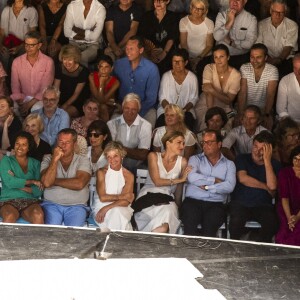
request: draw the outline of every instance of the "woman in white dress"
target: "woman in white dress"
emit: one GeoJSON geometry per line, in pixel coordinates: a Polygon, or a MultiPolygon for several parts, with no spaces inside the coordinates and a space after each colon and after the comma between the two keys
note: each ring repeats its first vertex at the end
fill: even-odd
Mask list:
{"type": "Polygon", "coordinates": [[[104,150],[104,154],[108,162],[107,166],[97,171],[96,186],[96,193],[91,205],[92,211],[92,216],[101,229],[118,230],[132,230],[131,221],[133,210],[130,206],[134,198],[133,188],[134,184],[134,175],[122,166],[122,161],[126,154],[126,152],[120,142],[109,142],[104,150]]]}
{"type": "Polygon", "coordinates": [[[175,104],[183,109],[185,118],[184,122],[190,130],[193,130],[195,119],[194,105],[198,99],[198,81],[196,76],[193,72],[189,71],[186,67],[188,63],[188,55],[187,50],[183,49],[178,49],[173,52],[172,57],[172,69],[164,74],[161,80],[159,92],[159,105],[157,111],[157,117],[156,128],[165,125],[164,108],[169,104],[175,104]]]}
{"type": "Polygon", "coordinates": [[[89,145],[87,151],[87,155],[91,163],[92,171],[94,176],[98,169],[102,168],[107,165],[107,161],[103,150],[108,143],[112,140],[110,131],[105,121],[99,120],[94,120],[89,126],[87,130],[87,134],[88,140],[89,145]]]}
{"type": "Polygon", "coordinates": [[[184,147],[184,135],[180,132],[176,131],[166,133],[162,140],[166,150],[162,153],[158,152],[151,152],[148,157],[149,174],[146,180],[146,183],[141,190],[136,200],[132,206],[135,211],[134,217],[139,231],[166,233],[175,234],[180,224],[178,213],[178,207],[181,201],[183,183],[186,181],[188,173],[191,171],[191,167],[187,166],[187,160],[180,155],[184,147]]]}
{"type": "Polygon", "coordinates": [[[213,34],[214,26],[213,21],[207,18],[208,8],[209,5],[207,0],[192,0],[190,4],[190,15],[186,16],[180,20],[179,26],[180,34],[180,46],[185,49],[189,52],[190,62],[193,70],[195,70],[198,63],[203,57],[210,55],[214,42],[213,34]]]}
{"type": "Polygon", "coordinates": [[[181,154],[183,156],[188,160],[190,156],[194,154],[195,150],[196,140],[194,133],[189,130],[186,126],[184,122],[184,113],[182,109],[178,105],[174,104],[168,104],[165,108],[165,122],[166,126],[156,128],[153,132],[153,151],[157,152],[161,152],[165,151],[162,141],[162,139],[166,132],[176,131],[180,131],[184,134],[185,144],[183,151],[181,154]]]}

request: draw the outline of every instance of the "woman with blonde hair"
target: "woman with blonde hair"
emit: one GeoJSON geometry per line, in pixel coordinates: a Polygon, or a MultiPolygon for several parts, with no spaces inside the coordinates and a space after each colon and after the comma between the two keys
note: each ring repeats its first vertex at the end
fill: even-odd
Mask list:
{"type": "Polygon", "coordinates": [[[33,114],[28,115],[24,121],[23,122],[23,130],[31,134],[33,137],[36,144],[36,148],[34,150],[31,154],[31,156],[41,162],[43,158],[44,155],[53,153],[51,147],[47,142],[40,138],[40,134],[44,131],[44,124],[39,114],[35,113],[31,113],[33,114]]]}
{"type": "Polygon", "coordinates": [[[89,94],[88,81],[89,72],[87,68],[81,65],[80,64],[81,57],[81,53],[79,48],[73,45],[68,44],[62,47],[59,56],[60,64],[56,65],[55,71],[55,75],[54,86],[61,91],[60,96],[59,104],[61,108],[68,112],[71,117],[77,117],[82,114],[82,107],[84,102],[88,97],[89,94]]]}
{"type": "Polygon", "coordinates": [[[181,154],[183,156],[188,160],[190,156],[194,154],[196,142],[196,138],[193,132],[190,131],[186,126],[184,122],[184,113],[182,109],[178,105],[174,104],[168,104],[165,108],[165,121],[166,125],[161,127],[156,128],[153,133],[153,151],[158,152],[163,152],[165,149],[163,145],[162,139],[166,132],[178,131],[183,133],[185,139],[185,143],[183,151],[181,154]]]}
{"type": "Polygon", "coordinates": [[[165,150],[163,153],[159,152],[151,152],[148,156],[148,163],[149,173],[147,177],[146,182],[132,206],[134,210],[134,217],[139,231],[143,231],[175,234],[180,224],[178,213],[178,207],[181,203],[182,189],[183,184],[186,180],[188,175],[192,168],[187,165],[187,160],[181,154],[184,148],[184,136],[182,132],[176,131],[168,132],[163,136],[162,140],[165,150]]]}
{"type": "Polygon", "coordinates": [[[195,71],[197,65],[200,60],[206,56],[210,56],[214,41],[213,34],[214,26],[214,22],[207,18],[209,4],[207,0],[191,0],[190,7],[190,14],[181,19],[179,24],[180,36],[180,46],[188,51],[190,58],[191,67],[195,71]]]}
{"type": "Polygon", "coordinates": [[[126,155],[126,151],[121,143],[113,141],[107,144],[104,150],[104,154],[108,163],[106,167],[99,169],[96,176],[96,190],[97,192],[91,205],[93,218],[100,228],[114,230],[132,230],[131,221],[133,210],[130,205],[134,199],[133,187],[134,185],[134,178],[133,174],[123,167],[122,164],[123,159],[126,155]]]}

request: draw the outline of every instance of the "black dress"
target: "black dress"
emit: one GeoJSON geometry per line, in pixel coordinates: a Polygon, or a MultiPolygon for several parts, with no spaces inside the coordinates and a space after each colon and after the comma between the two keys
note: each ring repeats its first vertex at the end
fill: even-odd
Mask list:
{"type": "MultiPolygon", "coordinates": [[[[41,5],[43,10],[45,19],[46,27],[46,33],[47,37],[52,37],[61,19],[64,15],[66,13],[67,5],[63,4],[59,10],[55,13],[52,13],[47,4],[48,3],[44,3],[41,5]]],[[[68,40],[64,35],[63,29],[57,41],[63,45],[68,43],[68,40]]]]}
{"type": "Polygon", "coordinates": [[[43,160],[43,156],[47,154],[52,154],[52,149],[50,145],[45,141],[42,139],[40,139],[40,142],[36,149],[32,152],[30,156],[41,162],[43,160]]]}

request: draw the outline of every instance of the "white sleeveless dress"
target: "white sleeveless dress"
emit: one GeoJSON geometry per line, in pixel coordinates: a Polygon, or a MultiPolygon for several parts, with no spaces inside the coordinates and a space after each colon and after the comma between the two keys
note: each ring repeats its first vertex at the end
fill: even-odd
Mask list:
{"type": "MultiPolygon", "coordinates": [[[[170,202],[169,204],[156,206],[154,204],[150,207],[146,208],[139,212],[134,215],[137,226],[139,231],[145,231],[149,232],[165,223],[169,224],[169,233],[174,234],[176,233],[178,228],[180,225],[180,221],[178,215],[178,208],[175,202],[170,202]]],[[[155,186],[151,179],[150,175],[147,176],[146,183],[141,190],[136,200],[145,195],[149,192],[152,193],[161,193],[169,195],[174,198],[174,193],[176,189],[176,185],[170,186],[165,186],[159,187],[155,186]]],[[[161,153],[157,152],[158,159],[157,163],[158,163],[159,174],[161,178],[168,179],[175,179],[179,178],[181,171],[182,159],[179,155],[174,166],[168,173],[163,164],[162,160],[161,153]]]]}
{"type": "MultiPolygon", "coordinates": [[[[91,205],[92,211],[92,215],[95,221],[100,228],[114,230],[132,230],[132,226],[130,221],[133,213],[133,209],[129,206],[125,207],[115,207],[109,210],[106,215],[103,223],[98,223],[95,218],[96,215],[101,208],[108,205],[113,202],[101,202],[101,201],[97,192],[95,192],[94,200],[91,205]]],[[[123,188],[125,184],[125,180],[123,174],[122,168],[118,171],[111,169],[109,165],[105,177],[105,186],[107,194],[121,194],[123,188]]]]}

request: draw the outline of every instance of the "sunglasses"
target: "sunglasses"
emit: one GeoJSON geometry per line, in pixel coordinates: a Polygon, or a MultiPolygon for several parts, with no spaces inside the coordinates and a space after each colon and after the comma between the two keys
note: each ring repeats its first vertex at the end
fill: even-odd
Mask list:
{"type": "Polygon", "coordinates": [[[90,133],[92,132],[88,133],[88,136],[89,138],[92,137],[98,138],[102,135],[98,133],[90,133]]]}

